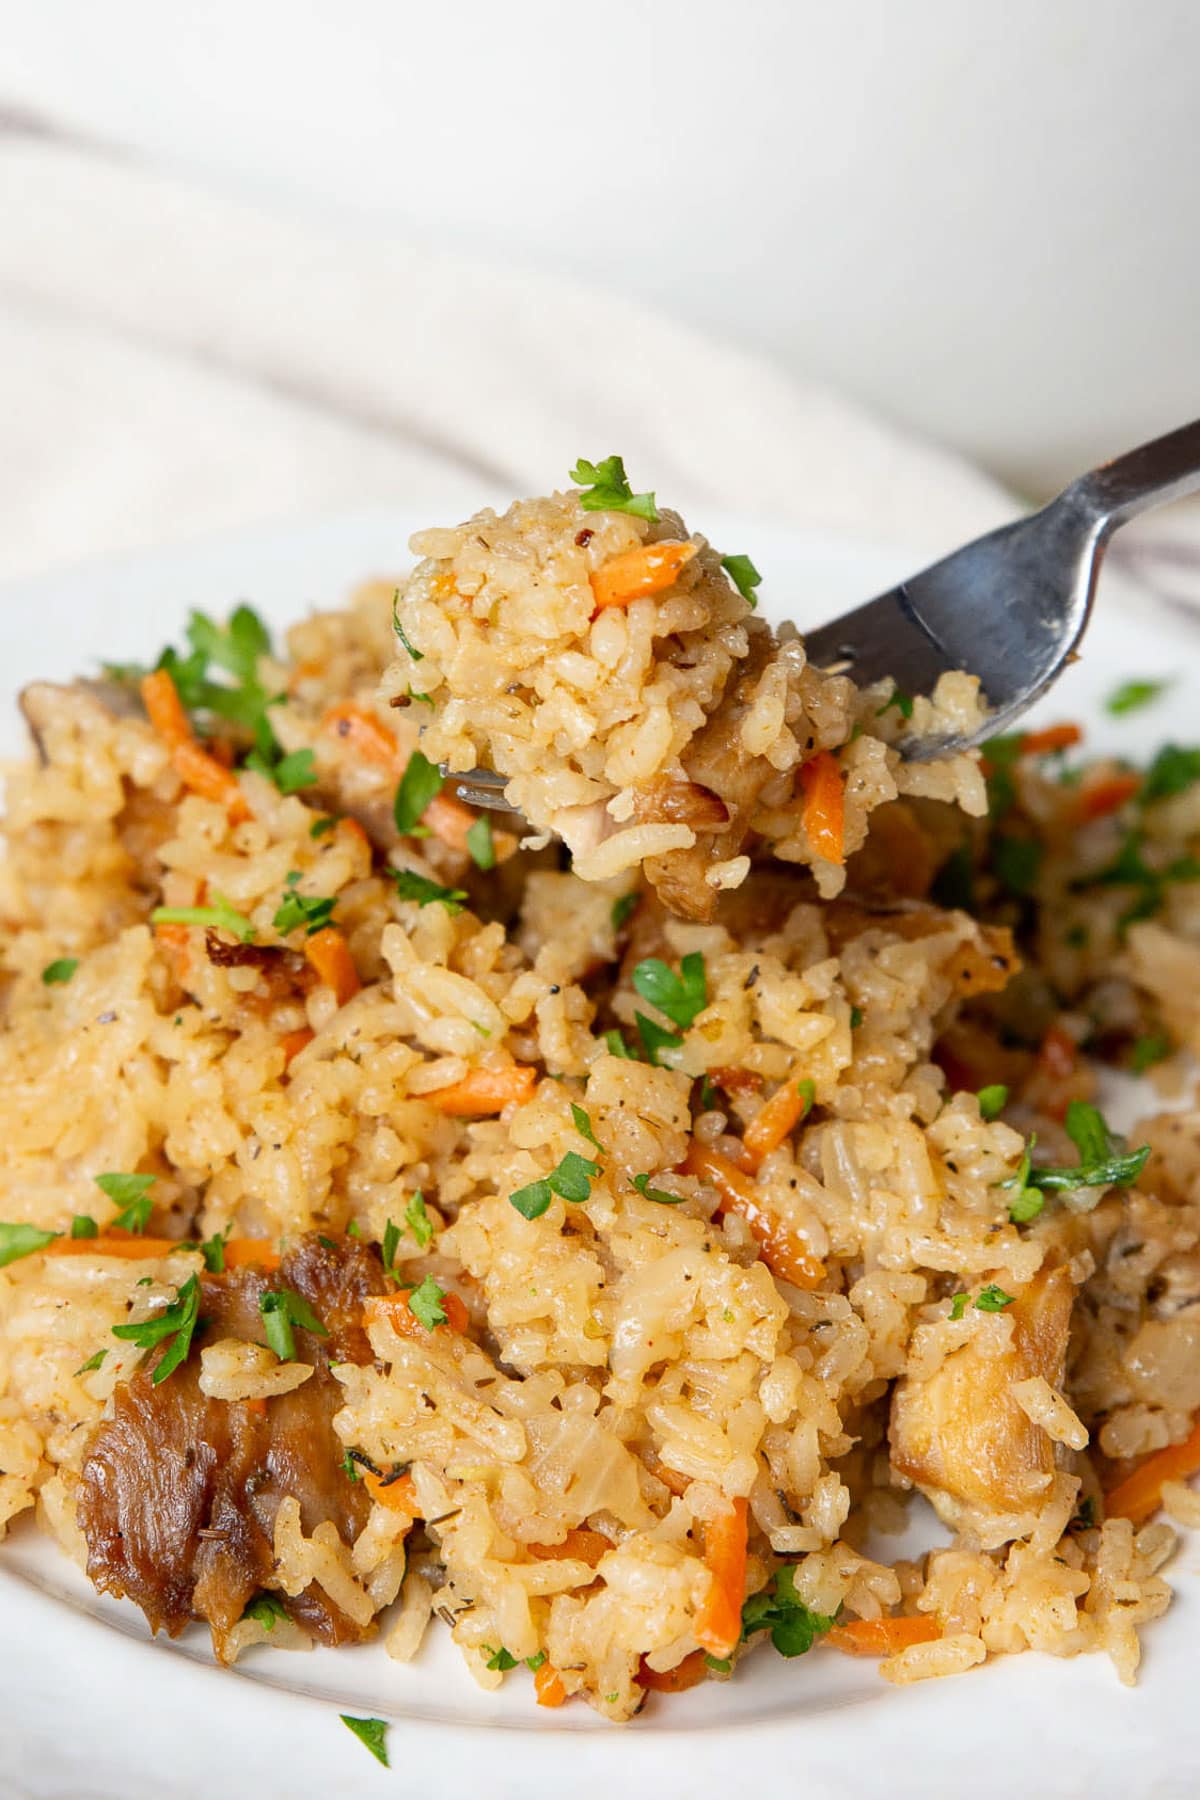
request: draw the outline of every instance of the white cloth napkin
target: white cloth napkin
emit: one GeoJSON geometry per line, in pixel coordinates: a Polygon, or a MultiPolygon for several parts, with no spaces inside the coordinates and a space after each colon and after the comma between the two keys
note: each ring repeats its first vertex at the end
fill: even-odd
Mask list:
{"type": "Polygon", "coordinates": [[[390,503],[447,522],[477,506],[564,484],[575,458],[621,452],[637,485],[655,488],[702,523],[706,512],[738,513],[938,552],[1009,515],[1013,504],[1001,489],[961,461],[884,425],[855,405],[627,302],[546,277],[487,267],[348,227],[339,231],[235,202],[111,154],[34,134],[15,125],[0,133],[0,363],[5,377],[0,423],[0,577],[286,515],[390,503]]]}

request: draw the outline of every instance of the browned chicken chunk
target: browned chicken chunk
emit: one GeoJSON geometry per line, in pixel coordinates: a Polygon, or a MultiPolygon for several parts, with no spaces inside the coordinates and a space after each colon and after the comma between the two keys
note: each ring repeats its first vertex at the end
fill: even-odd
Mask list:
{"type": "MultiPolygon", "coordinates": [[[[83,1460],[78,1498],[78,1520],[88,1545],[88,1573],[99,1589],[135,1600],[153,1628],[175,1636],[193,1618],[208,1621],[218,1657],[227,1656],[229,1634],[256,1592],[272,1586],[274,1522],[282,1499],[296,1497],[306,1535],[328,1519],[350,1545],[364,1525],[369,1505],[361,1485],[347,1479],[331,1419],[342,1403],[341,1390],[329,1370],[330,1361],[370,1362],[372,1354],[361,1324],[364,1301],[387,1287],[377,1251],[347,1237],[334,1241],[312,1234],[302,1239],[270,1276],[255,1267],[202,1277],[200,1324],[189,1360],[156,1387],[151,1376],[161,1351],[153,1353],[114,1396],[112,1411],[98,1426],[83,1460]],[[258,1300],[270,1288],[299,1294],[326,1327],[327,1337],[296,1327],[296,1352],[315,1372],[301,1387],[263,1403],[211,1399],[199,1389],[199,1350],[208,1342],[231,1338],[261,1343],[264,1333],[258,1300]]],[[[288,1615],[320,1641],[336,1645],[365,1635],[314,1583],[294,1598],[277,1595],[288,1615]]]]}

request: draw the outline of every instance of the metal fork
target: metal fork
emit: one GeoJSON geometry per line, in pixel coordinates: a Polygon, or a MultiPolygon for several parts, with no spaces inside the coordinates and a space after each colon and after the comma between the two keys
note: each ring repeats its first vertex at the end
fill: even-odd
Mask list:
{"type": "MultiPolygon", "coordinates": [[[[990,709],[984,728],[972,735],[906,740],[899,748],[914,761],[964,748],[1006,729],[1046,691],[1070,661],[1089,619],[1102,557],[1113,532],[1139,513],[1200,489],[1200,419],[1183,426],[1077,478],[1047,505],[966,545],[873,600],[806,635],[808,658],[816,667],[845,669],[862,686],[889,676],[908,694],[930,693],[943,673],[963,669],[978,676],[990,709]]],[[[473,805],[515,812],[503,797],[504,777],[477,768],[459,778],[457,792],[473,805]]]]}

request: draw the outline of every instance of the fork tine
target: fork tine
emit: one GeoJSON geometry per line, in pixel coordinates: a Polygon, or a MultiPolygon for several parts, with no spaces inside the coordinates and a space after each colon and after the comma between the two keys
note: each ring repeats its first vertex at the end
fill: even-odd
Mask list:
{"type": "Polygon", "coordinates": [[[454,782],[456,796],[465,803],[480,808],[519,817],[519,810],[504,798],[505,778],[490,770],[476,768],[455,776],[441,764],[439,771],[443,778],[454,782]]]}

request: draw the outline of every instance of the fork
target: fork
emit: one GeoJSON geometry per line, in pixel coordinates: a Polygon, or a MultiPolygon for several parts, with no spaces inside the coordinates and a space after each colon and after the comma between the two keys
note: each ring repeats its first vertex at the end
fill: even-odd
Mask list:
{"type": "MultiPolygon", "coordinates": [[[[963,669],[978,676],[990,711],[977,733],[903,740],[898,748],[913,761],[964,749],[1005,729],[1043,695],[1069,663],[1088,622],[1103,554],[1116,529],[1142,512],[1200,489],[1200,423],[1197,419],[1077,478],[1040,510],[978,538],[881,595],[805,636],[808,657],[813,666],[847,672],[862,686],[890,676],[904,693],[931,693],[942,673],[963,669]]],[[[517,811],[503,798],[504,777],[477,768],[458,778],[457,793],[471,804],[508,812],[517,811]]]]}

